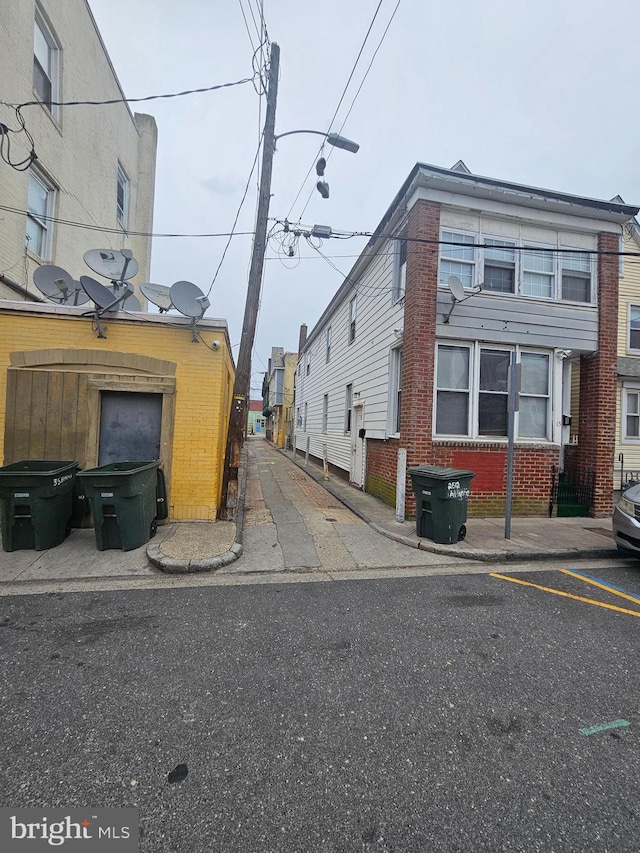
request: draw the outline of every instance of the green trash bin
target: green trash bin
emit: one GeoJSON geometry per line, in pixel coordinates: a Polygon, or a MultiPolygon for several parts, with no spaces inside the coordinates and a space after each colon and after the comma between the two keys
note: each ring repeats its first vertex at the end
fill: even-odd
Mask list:
{"type": "Polygon", "coordinates": [[[470,481],[476,475],[472,471],[428,465],[424,465],[409,469],[416,501],[416,532],[418,536],[428,538],[439,544],[453,544],[463,539],[466,535],[466,527],[468,500],[470,492],[470,481]]]}
{"type": "Polygon", "coordinates": [[[75,461],[24,460],[0,468],[0,520],[2,531],[2,546],[5,551],[28,549],[44,550],[59,545],[70,532],[73,509],[74,486],[78,465],[75,461]]]}
{"type": "Polygon", "coordinates": [[[157,487],[158,481],[158,461],[146,462],[119,462],[77,472],[91,505],[96,543],[98,550],[114,549],[131,550],[144,545],[156,533],[158,509],[157,487]]]}

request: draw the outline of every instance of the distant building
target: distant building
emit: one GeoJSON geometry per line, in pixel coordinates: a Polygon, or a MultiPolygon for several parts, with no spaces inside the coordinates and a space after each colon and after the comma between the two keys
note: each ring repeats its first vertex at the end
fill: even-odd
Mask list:
{"type": "Polygon", "coordinates": [[[264,434],[265,430],[266,420],[263,414],[263,402],[259,399],[254,399],[249,402],[248,423],[248,435],[259,434],[264,434]]]}
{"type": "MultiPolygon", "coordinates": [[[[133,114],[127,104],[59,106],[59,102],[121,99],[125,97],[86,0],[4,0],[0,6],[0,76],[3,101],[24,105],[21,112],[27,130],[9,133],[11,162],[27,161],[31,150],[30,135],[38,158],[23,172],[0,161],[0,204],[4,206],[0,242],[0,298],[41,300],[32,278],[35,268],[46,263],[63,267],[77,280],[81,274],[92,274],[83,261],[83,253],[92,248],[131,249],[140,266],[134,285],[150,280],[151,238],[142,235],[152,232],[157,133],[155,120],[150,115],[133,114]],[[66,225],[66,221],[95,226],[96,230],[66,225]]],[[[15,109],[0,104],[0,122],[12,131],[21,130],[15,109]]],[[[6,143],[3,147],[5,160],[9,152],[6,143]]]]}
{"type": "Polygon", "coordinates": [[[294,353],[286,353],[282,347],[273,347],[271,357],[268,364],[268,369],[263,382],[263,409],[266,419],[266,437],[279,447],[290,447],[293,433],[294,380],[298,354],[294,353]]]}

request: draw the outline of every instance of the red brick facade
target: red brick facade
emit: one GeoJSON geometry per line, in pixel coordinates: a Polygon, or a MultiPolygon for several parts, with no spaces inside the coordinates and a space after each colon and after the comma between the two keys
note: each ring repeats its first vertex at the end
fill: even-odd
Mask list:
{"type": "MultiPolygon", "coordinates": [[[[434,241],[430,243],[413,243],[407,258],[402,378],[401,440],[367,440],[367,490],[391,505],[395,502],[396,464],[398,447],[407,448],[407,468],[423,464],[433,464],[473,470],[476,475],[472,481],[468,515],[501,516],[505,513],[507,451],[504,443],[433,440],[433,418],[437,283],[440,225],[440,205],[420,200],[411,208],[408,218],[408,237],[434,241]]],[[[595,495],[591,511],[594,516],[607,515],[612,509],[612,462],[615,448],[616,364],[618,277],[618,257],[599,255],[598,270],[599,333],[597,354],[582,359],[579,440],[576,463],[579,470],[595,472],[595,495]]],[[[548,511],[553,466],[559,465],[559,447],[555,445],[516,445],[514,462],[513,513],[520,515],[545,515],[548,511]]],[[[613,234],[599,234],[598,250],[618,252],[618,236],[613,234]]],[[[414,497],[408,476],[406,491],[406,515],[415,515],[414,497]]]]}

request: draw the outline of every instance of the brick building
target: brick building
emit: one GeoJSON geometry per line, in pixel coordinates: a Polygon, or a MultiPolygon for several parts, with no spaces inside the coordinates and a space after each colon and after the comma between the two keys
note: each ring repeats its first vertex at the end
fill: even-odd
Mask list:
{"type": "MultiPolygon", "coordinates": [[[[542,515],[548,513],[552,476],[560,470],[576,482],[589,481],[588,510],[595,517],[611,512],[616,413],[619,244],[622,225],[637,213],[636,207],[525,186],[473,175],[461,161],[451,169],[416,164],[356,264],[301,347],[296,378],[296,449],[327,460],[331,468],[391,505],[395,502],[399,450],[406,450],[407,466],[433,464],[474,470],[470,515],[503,515],[505,508],[509,364],[514,357],[521,377],[518,411],[515,415],[514,515],[542,515]],[[572,410],[572,376],[579,377],[572,410]]],[[[414,513],[413,495],[407,483],[406,514],[414,513]]]]}

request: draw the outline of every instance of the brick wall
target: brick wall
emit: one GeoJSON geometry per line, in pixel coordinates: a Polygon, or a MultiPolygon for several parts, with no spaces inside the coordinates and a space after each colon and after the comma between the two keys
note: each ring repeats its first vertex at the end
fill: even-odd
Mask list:
{"type": "MultiPolygon", "coordinates": [[[[579,445],[576,457],[577,468],[580,472],[595,471],[595,492],[591,512],[594,517],[604,517],[612,513],[613,483],[612,475],[615,444],[617,362],[617,329],[618,307],[619,263],[617,255],[598,255],[598,299],[599,317],[598,350],[594,355],[581,357],[580,374],[579,445]]],[[[618,235],[603,233],[598,236],[598,251],[618,252],[618,235]]]]}

